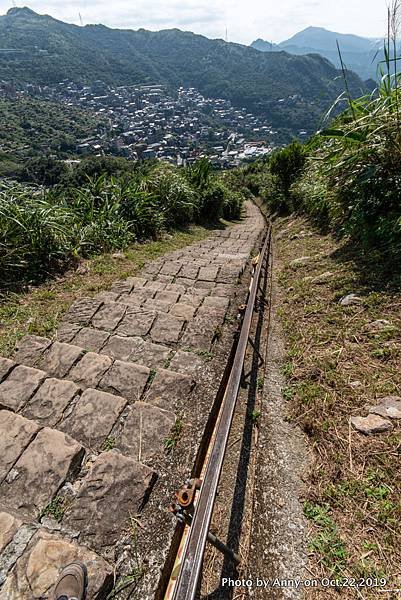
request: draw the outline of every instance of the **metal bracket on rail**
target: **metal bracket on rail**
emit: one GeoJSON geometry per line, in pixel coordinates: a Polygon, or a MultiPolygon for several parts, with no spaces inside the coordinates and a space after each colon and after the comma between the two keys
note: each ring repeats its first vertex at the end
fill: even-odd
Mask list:
{"type": "MultiPolygon", "coordinates": [[[[202,482],[200,479],[191,479],[177,491],[172,502],[169,507],[169,511],[174,514],[178,521],[191,527],[193,517],[195,496],[197,491],[200,490],[202,482]]],[[[207,535],[207,540],[218,550],[232,561],[236,565],[240,564],[241,560],[238,554],[237,554],[213,534],[209,531],[207,535]]]]}

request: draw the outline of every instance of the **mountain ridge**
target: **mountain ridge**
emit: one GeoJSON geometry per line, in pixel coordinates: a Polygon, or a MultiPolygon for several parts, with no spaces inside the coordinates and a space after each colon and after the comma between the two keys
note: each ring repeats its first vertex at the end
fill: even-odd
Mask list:
{"type": "MultiPolygon", "coordinates": [[[[0,18],[0,37],[3,48],[19,50],[16,52],[5,52],[0,63],[0,79],[17,83],[29,82],[41,85],[55,84],[66,79],[82,82],[89,82],[100,79],[111,85],[158,83],[172,89],[180,87],[196,87],[205,96],[229,99],[236,106],[242,106],[253,112],[267,116],[275,127],[286,128],[293,133],[302,129],[310,131],[316,127],[321,116],[343,90],[338,71],[321,56],[295,56],[286,52],[262,53],[253,48],[217,39],[213,40],[190,32],[173,29],[156,32],[145,30],[114,29],[101,25],[87,25],[82,27],[65,23],[47,15],[39,15],[30,9],[13,9],[0,18]]],[[[350,74],[350,87],[356,96],[366,91],[364,84],[357,75],[350,74]]]]}
{"type": "Polygon", "coordinates": [[[337,68],[342,67],[337,47],[338,41],[344,62],[350,70],[354,71],[364,80],[376,78],[377,62],[383,59],[383,42],[378,38],[367,38],[353,34],[343,34],[318,27],[309,26],[288,39],[277,44],[268,42],[260,38],[251,43],[251,47],[262,52],[274,52],[285,51],[294,55],[319,54],[328,60],[337,68]]]}

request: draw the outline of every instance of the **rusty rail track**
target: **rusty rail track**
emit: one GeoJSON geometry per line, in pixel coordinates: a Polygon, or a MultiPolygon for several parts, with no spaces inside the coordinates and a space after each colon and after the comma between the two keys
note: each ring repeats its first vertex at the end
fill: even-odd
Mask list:
{"type": "Polygon", "coordinates": [[[219,410],[216,415],[214,427],[201,471],[191,489],[191,483],[183,488],[184,492],[178,495],[179,501],[188,504],[188,492],[192,499],[192,512],[185,519],[181,510],[181,542],[164,596],[164,600],[194,600],[199,592],[203,561],[206,544],[208,540],[232,558],[236,563],[237,557],[209,532],[210,525],[223,464],[241,382],[244,372],[244,364],[247,347],[249,342],[253,345],[250,335],[252,321],[263,269],[267,268],[271,242],[271,228],[269,224],[257,261],[255,261],[245,310],[234,355],[231,359],[219,410]]]}

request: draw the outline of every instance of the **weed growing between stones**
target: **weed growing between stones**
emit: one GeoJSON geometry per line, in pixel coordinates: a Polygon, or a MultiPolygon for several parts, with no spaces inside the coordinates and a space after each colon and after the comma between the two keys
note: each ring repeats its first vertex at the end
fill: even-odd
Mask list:
{"type": "Polygon", "coordinates": [[[61,522],[65,511],[67,507],[66,505],[65,498],[59,497],[61,496],[57,496],[41,511],[40,518],[46,517],[50,517],[54,518],[57,522],[61,522]]]}
{"type": "Polygon", "coordinates": [[[177,444],[181,434],[183,426],[183,422],[182,419],[178,418],[175,423],[170,433],[170,437],[165,440],[165,448],[167,451],[171,451],[177,444]]]}

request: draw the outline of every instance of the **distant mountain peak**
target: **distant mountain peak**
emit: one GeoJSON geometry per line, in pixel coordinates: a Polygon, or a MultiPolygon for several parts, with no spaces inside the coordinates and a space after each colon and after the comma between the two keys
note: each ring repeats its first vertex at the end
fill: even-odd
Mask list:
{"type": "Polygon", "coordinates": [[[28,7],[13,7],[8,10],[7,15],[10,16],[31,16],[29,17],[35,16],[35,17],[39,16],[37,13],[28,7]]]}

